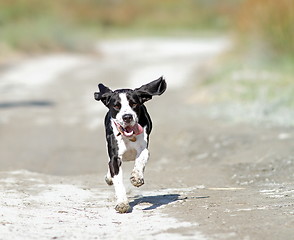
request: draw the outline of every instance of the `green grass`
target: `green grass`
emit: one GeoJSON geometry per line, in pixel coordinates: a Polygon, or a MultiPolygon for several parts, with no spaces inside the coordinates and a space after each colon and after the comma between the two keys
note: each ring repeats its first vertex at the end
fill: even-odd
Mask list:
{"type": "Polygon", "coordinates": [[[72,50],[76,48],[80,49],[84,43],[99,37],[118,35],[167,35],[207,33],[215,32],[222,33],[232,31],[236,34],[240,46],[255,44],[261,41],[267,44],[269,49],[276,54],[289,55],[294,52],[294,35],[293,26],[294,16],[293,12],[294,4],[292,0],[246,0],[185,0],[181,1],[175,0],[124,0],[118,1],[100,0],[0,0],[0,48],[4,46],[13,49],[30,52],[42,49],[47,50],[59,48],[72,50]]]}
{"type": "Polygon", "coordinates": [[[225,102],[254,103],[259,103],[267,105],[271,105],[276,108],[285,107],[289,108],[289,110],[294,109],[294,62],[292,58],[280,58],[277,60],[271,60],[273,59],[259,61],[255,59],[251,61],[242,55],[235,53],[227,57],[223,64],[219,64],[215,71],[207,76],[202,83],[202,87],[209,89],[214,97],[214,102],[225,102]]]}
{"type": "Polygon", "coordinates": [[[167,35],[171,36],[193,34],[200,32],[208,33],[227,30],[231,25],[230,17],[237,5],[230,0],[226,0],[221,3],[216,0],[197,0],[193,1],[187,0],[182,1],[174,0],[154,1],[156,0],[140,0],[136,1],[126,0],[119,1],[99,0],[54,0],[50,1],[40,0],[1,0],[0,5],[0,52],[3,46],[12,50],[29,52],[42,51],[49,51],[59,49],[69,50],[82,49],[87,44],[96,40],[97,38],[118,36],[167,35]]]}
{"type": "Polygon", "coordinates": [[[56,20],[56,19],[45,16],[37,19],[33,22],[28,20],[19,22],[10,23],[6,24],[0,28],[0,37],[2,44],[6,44],[11,50],[15,50],[27,52],[38,52],[42,51],[63,50],[85,50],[87,49],[86,45],[91,43],[94,37],[92,37],[94,34],[82,28],[76,28],[66,23],[61,22],[56,20]]]}

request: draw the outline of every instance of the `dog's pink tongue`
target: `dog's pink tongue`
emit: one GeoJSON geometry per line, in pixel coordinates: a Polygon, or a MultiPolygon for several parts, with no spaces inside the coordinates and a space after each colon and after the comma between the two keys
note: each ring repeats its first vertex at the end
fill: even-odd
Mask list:
{"type": "Polygon", "coordinates": [[[134,128],[134,133],[137,135],[141,134],[142,132],[143,134],[143,128],[140,124],[136,124],[135,126],[134,124],[133,130],[134,128]]]}
{"type": "Polygon", "coordinates": [[[143,133],[143,129],[141,125],[140,124],[136,124],[133,126],[127,126],[125,129],[124,134],[126,137],[130,137],[134,135],[135,133],[135,135],[139,135],[139,134],[143,133]]]}

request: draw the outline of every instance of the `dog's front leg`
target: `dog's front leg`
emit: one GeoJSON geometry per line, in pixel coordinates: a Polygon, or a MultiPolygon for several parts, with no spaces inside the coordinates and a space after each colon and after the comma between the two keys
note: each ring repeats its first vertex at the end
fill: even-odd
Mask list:
{"type": "Polygon", "coordinates": [[[115,189],[115,192],[117,203],[114,209],[120,213],[125,213],[129,211],[130,207],[126,194],[126,191],[123,182],[123,174],[121,164],[118,158],[116,159],[112,159],[109,163],[110,172],[112,177],[112,181],[115,189]],[[118,170],[114,171],[112,170],[114,170],[113,166],[119,167],[118,168],[118,170]]]}
{"type": "Polygon", "coordinates": [[[110,169],[108,166],[108,170],[107,173],[105,177],[105,180],[108,185],[113,185],[112,177],[111,176],[110,169]]]}
{"type": "Polygon", "coordinates": [[[123,174],[121,164],[121,162],[118,157],[115,157],[110,160],[109,165],[110,173],[112,177],[112,181],[115,189],[115,193],[117,201],[117,203],[114,209],[120,213],[125,213],[129,211],[130,210],[130,206],[126,195],[126,191],[123,182],[123,174]]]}
{"type": "Polygon", "coordinates": [[[149,152],[147,148],[146,148],[138,154],[137,157],[135,161],[135,165],[133,171],[132,171],[130,180],[133,185],[137,187],[139,187],[143,185],[144,183],[144,174],[145,166],[149,158],[149,152]]]}
{"type": "Polygon", "coordinates": [[[130,206],[126,195],[126,191],[123,182],[123,178],[122,169],[120,166],[119,171],[119,173],[113,177],[113,182],[115,190],[116,197],[117,199],[117,203],[114,209],[120,213],[126,213],[130,210],[130,206]]]}
{"type": "Polygon", "coordinates": [[[126,191],[123,182],[123,174],[121,164],[122,166],[122,160],[120,156],[119,149],[117,143],[117,141],[114,135],[115,134],[109,134],[107,137],[108,149],[109,159],[108,168],[108,172],[106,176],[106,182],[110,185],[113,183],[115,189],[115,193],[117,201],[117,206],[116,204],[115,210],[119,212],[120,213],[124,213],[128,212],[130,208],[126,193],[126,191]]]}

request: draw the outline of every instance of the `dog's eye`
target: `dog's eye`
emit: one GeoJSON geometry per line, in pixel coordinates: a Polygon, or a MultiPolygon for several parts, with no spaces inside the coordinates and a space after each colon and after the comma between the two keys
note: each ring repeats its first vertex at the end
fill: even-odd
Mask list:
{"type": "Polygon", "coordinates": [[[139,105],[136,103],[132,103],[129,105],[133,108],[137,107],[139,105]]]}
{"type": "Polygon", "coordinates": [[[118,111],[118,109],[119,111],[121,107],[118,103],[117,105],[114,105],[113,108],[118,111]]]}

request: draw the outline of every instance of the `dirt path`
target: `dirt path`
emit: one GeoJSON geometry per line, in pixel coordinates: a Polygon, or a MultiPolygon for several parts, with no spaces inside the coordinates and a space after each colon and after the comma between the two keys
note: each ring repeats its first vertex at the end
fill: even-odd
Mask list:
{"type": "Polygon", "coordinates": [[[293,128],[270,127],[245,123],[236,123],[224,118],[212,119],[208,113],[211,106],[207,102],[192,103],[190,97],[198,94],[193,82],[200,80],[203,66],[207,67],[218,54],[228,47],[227,39],[198,40],[194,39],[135,39],[137,40],[101,42],[97,45],[98,56],[51,55],[17,63],[9,68],[3,68],[0,73],[0,163],[1,167],[0,180],[1,195],[0,200],[0,239],[165,239],[291,239],[294,233],[294,132],[293,128]],[[92,98],[98,82],[103,82],[113,88],[124,87],[136,87],[163,74],[168,82],[168,92],[147,104],[154,123],[150,146],[151,158],[146,170],[146,184],[137,190],[127,180],[133,163],[126,163],[124,167],[125,181],[132,208],[132,213],[122,215],[115,213],[113,189],[105,184],[103,179],[107,160],[102,122],[106,109],[92,98]]]}

